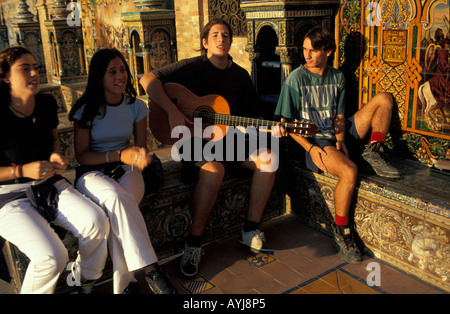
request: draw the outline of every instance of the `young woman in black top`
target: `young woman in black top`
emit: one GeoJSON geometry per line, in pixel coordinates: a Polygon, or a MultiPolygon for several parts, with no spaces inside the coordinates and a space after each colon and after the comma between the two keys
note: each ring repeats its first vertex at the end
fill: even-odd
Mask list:
{"type": "Polygon", "coordinates": [[[92,289],[94,280],[101,277],[107,255],[107,239],[109,232],[109,225],[105,214],[102,209],[81,194],[60,175],[65,171],[68,164],[67,159],[59,153],[57,106],[55,99],[49,95],[39,94],[39,74],[34,56],[24,47],[11,47],[0,52],[0,131],[0,236],[17,246],[30,260],[21,290],[22,293],[53,293],[61,273],[66,269],[68,262],[68,253],[62,242],[51,227],[50,222],[71,231],[79,240],[79,254],[73,268],[78,271],[68,281],[88,290],[92,289]],[[39,214],[34,194],[30,192],[32,188],[44,186],[55,194],[49,199],[55,202],[50,215],[39,214]]]}

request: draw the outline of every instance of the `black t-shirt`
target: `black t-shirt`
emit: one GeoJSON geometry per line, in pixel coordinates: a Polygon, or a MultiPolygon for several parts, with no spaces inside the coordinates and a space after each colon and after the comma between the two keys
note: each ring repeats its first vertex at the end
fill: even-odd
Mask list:
{"type": "Polygon", "coordinates": [[[51,131],[58,126],[57,105],[56,100],[51,95],[45,94],[37,94],[35,97],[35,108],[33,113],[29,116],[25,118],[16,117],[7,105],[0,106],[0,166],[4,167],[13,164],[24,164],[40,160],[48,160],[52,151],[54,139],[51,131]]]}
{"type": "Polygon", "coordinates": [[[226,99],[230,107],[231,115],[251,117],[257,117],[261,116],[261,109],[259,105],[259,98],[248,72],[237,64],[233,62],[231,66],[224,70],[219,69],[212,64],[206,56],[200,56],[192,58],[185,59],[153,71],[153,72],[163,83],[174,82],[184,86],[198,96],[204,96],[212,94],[218,94],[226,99]]]}
{"type": "MultiPolygon", "coordinates": [[[[259,97],[248,73],[245,69],[233,62],[229,67],[223,70],[215,67],[205,55],[182,60],[153,71],[156,76],[163,84],[170,82],[177,83],[185,87],[198,96],[204,96],[214,94],[224,97],[230,108],[230,115],[256,118],[262,116],[262,111],[259,105],[259,97]]],[[[226,138],[230,137],[227,135],[221,140],[214,145],[222,145],[223,157],[228,156],[227,151],[226,138]]],[[[237,160],[237,155],[238,149],[235,136],[234,149],[234,160],[237,160]]],[[[185,167],[193,166],[191,162],[182,161],[185,167]]],[[[245,157],[249,155],[248,146],[246,142],[245,153],[245,157]]],[[[191,160],[194,160],[194,148],[192,152],[191,160]]],[[[226,164],[235,166],[237,163],[232,162],[226,164]]],[[[195,147],[192,138],[191,140],[191,147],[195,147]]],[[[207,142],[203,141],[203,146],[207,142]]],[[[231,57],[228,58],[232,61],[231,57]]]]}

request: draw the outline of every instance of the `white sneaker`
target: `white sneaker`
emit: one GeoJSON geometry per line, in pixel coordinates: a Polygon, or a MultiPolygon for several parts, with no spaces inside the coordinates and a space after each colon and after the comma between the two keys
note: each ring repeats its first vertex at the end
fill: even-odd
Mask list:
{"type": "Polygon", "coordinates": [[[249,247],[251,252],[255,253],[274,254],[273,250],[266,247],[265,248],[265,243],[266,239],[265,238],[264,233],[257,229],[252,231],[246,232],[245,233],[242,228],[240,237],[238,241],[238,242],[245,246],[249,247]]]}

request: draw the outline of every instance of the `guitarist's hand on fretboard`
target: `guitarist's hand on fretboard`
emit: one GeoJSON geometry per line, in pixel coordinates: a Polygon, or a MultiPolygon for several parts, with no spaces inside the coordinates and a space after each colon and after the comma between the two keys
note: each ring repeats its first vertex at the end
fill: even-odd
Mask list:
{"type": "MultiPolygon", "coordinates": [[[[277,124],[275,128],[274,126],[272,129],[272,136],[276,136],[277,135],[273,132],[278,133],[278,137],[284,137],[288,136],[288,134],[285,130],[285,129],[281,124],[277,124]]],[[[283,118],[281,118],[281,122],[283,123],[287,121],[283,118]]]]}
{"type": "Polygon", "coordinates": [[[310,137],[315,135],[317,131],[317,127],[313,122],[307,121],[302,121],[286,122],[282,120],[278,122],[242,116],[231,115],[229,106],[226,100],[219,95],[211,94],[213,95],[198,96],[183,86],[176,83],[164,83],[164,90],[167,95],[165,105],[161,107],[153,98],[150,102],[149,126],[155,138],[161,142],[167,144],[173,144],[179,139],[171,137],[171,132],[174,127],[179,126],[186,126],[191,129],[194,125],[194,119],[199,119],[203,130],[214,125],[215,131],[202,139],[217,141],[224,137],[227,132],[229,127],[244,127],[242,128],[254,127],[260,131],[275,129],[273,135],[279,137],[289,134],[294,134],[300,137],[310,137]]]}

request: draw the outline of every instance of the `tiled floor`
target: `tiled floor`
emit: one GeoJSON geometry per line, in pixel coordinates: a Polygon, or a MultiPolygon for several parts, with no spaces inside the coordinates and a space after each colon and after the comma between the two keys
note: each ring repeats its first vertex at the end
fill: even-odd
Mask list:
{"type": "MultiPolygon", "coordinates": [[[[211,244],[204,247],[205,254],[200,265],[199,277],[196,284],[186,280],[177,275],[180,257],[164,265],[167,271],[180,293],[227,294],[369,294],[389,293],[387,294],[446,293],[395,269],[378,260],[365,256],[363,262],[358,264],[349,264],[340,259],[332,246],[331,238],[302,224],[289,216],[262,227],[268,242],[275,251],[273,255],[255,255],[237,243],[237,237],[218,243],[211,244]],[[366,280],[374,269],[366,270],[367,265],[372,262],[377,262],[380,267],[380,285],[371,287],[367,285],[366,280]]],[[[375,277],[370,276],[370,281],[374,281],[375,277]]]]}
{"type": "MultiPolygon", "coordinates": [[[[331,238],[302,224],[291,217],[285,217],[269,223],[260,228],[265,232],[268,244],[275,249],[274,255],[255,255],[237,243],[237,236],[219,243],[212,243],[204,247],[205,254],[201,260],[199,277],[192,280],[186,280],[178,275],[179,257],[165,263],[164,267],[180,294],[240,294],[244,295],[255,294],[415,294],[442,294],[446,293],[415,278],[391,267],[381,261],[365,256],[363,262],[356,264],[349,264],[340,259],[333,248],[331,238]],[[370,287],[366,281],[368,275],[372,281],[377,278],[369,276],[371,270],[366,270],[367,265],[372,262],[376,262],[380,267],[379,277],[380,285],[370,287]]],[[[105,283],[97,288],[98,293],[111,293],[111,283],[105,283]]],[[[141,293],[149,293],[148,288],[141,284],[141,293]]],[[[0,292],[7,293],[4,282],[0,286],[0,292]]]]}

